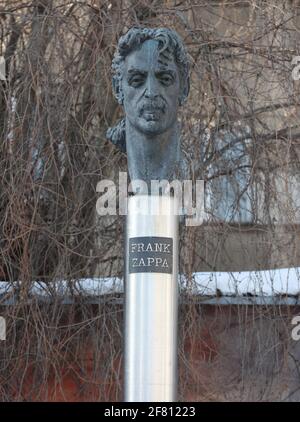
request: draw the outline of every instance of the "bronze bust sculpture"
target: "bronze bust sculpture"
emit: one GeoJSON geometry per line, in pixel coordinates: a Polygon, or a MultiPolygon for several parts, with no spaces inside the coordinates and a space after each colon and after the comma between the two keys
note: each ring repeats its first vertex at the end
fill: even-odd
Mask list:
{"type": "Polygon", "coordinates": [[[113,74],[113,89],[115,97],[124,108],[125,116],[115,127],[108,130],[107,137],[122,150],[127,152],[129,174],[131,180],[140,179],[148,183],[152,180],[171,180],[181,178],[182,170],[182,161],[180,143],[180,136],[177,118],[178,109],[184,102],[188,95],[189,89],[189,66],[186,51],[180,38],[175,31],[165,28],[139,28],[133,27],[119,40],[118,47],[114,57],[112,66],[113,74]]]}

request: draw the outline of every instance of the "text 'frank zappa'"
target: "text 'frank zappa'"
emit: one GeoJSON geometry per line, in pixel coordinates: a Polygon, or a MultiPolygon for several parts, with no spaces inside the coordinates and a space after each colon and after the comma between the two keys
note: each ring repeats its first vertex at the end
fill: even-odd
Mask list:
{"type": "Polygon", "coordinates": [[[173,239],[164,237],[137,237],[129,239],[129,273],[137,273],[148,272],[172,274],[173,266],[173,239]]]}

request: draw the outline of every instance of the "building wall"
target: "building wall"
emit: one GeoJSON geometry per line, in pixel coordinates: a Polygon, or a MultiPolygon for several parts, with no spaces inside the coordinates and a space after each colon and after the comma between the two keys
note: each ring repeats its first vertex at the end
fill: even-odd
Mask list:
{"type": "MultiPolygon", "coordinates": [[[[294,315],[300,315],[300,307],[274,306],[233,306],[201,305],[198,298],[181,304],[179,316],[179,400],[184,401],[300,401],[300,342],[291,339],[291,320],[294,315]]],[[[57,349],[52,362],[36,350],[34,343],[27,345],[27,356],[20,354],[18,367],[6,377],[3,367],[0,376],[7,381],[2,386],[10,397],[10,401],[122,401],[123,393],[122,344],[118,332],[110,327],[102,338],[104,324],[97,327],[98,337],[91,324],[83,330],[79,341],[64,336],[65,348],[61,349],[59,343],[62,339],[57,326],[57,349]],[[22,364],[25,369],[22,373],[22,364]]],[[[119,312],[118,331],[122,325],[122,315],[120,306],[110,305],[106,311],[106,317],[112,320],[114,313],[119,312]]],[[[77,325],[82,323],[82,314],[78,312],[74,321],[77,325]]],[[[99,308],[95,307],[93,311],[94,316],[99,315],[99,308]]],[[[1,401],[5,396],[2,389],[1,401]]],[[[62,327],[67,320],[61,320],[62,327]]]]}

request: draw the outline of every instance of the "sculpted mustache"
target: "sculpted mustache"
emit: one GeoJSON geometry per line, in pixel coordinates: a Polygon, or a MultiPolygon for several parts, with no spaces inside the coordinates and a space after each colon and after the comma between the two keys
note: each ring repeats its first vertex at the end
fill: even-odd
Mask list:
{"type": "Polygon", "coordinates": [[[150,103],[146,104],[143,104],[140,109],[140,113],[142,113],[146,110],[147,111],[160,111],[164,112],[165,110],[165,105],[160,103],[161,104],[155,103],[148,104],[150,103]]]}

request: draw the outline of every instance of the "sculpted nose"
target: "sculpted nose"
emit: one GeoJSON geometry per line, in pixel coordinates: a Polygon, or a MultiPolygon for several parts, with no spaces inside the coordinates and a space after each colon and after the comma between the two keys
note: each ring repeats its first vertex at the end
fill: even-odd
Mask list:
{"type": "Polygon", "coordinates": [[[159,96],[159,85],[157,80],[155,79],[157,78],[149,77],[147,81],[145,95],[146,98],[153,99],[159,96]]]}

